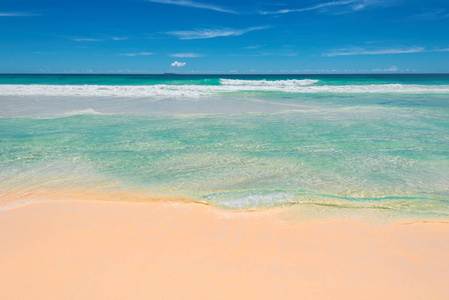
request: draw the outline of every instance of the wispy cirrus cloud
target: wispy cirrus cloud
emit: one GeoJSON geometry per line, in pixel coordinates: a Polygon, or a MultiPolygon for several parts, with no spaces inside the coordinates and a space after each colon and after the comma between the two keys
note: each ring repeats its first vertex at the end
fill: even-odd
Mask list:
{"type": "Polygon", "coordinates": [[[119,41],[126,40],[129,38],[125,37],[109,37],[105,38],[72,38],[74,41],[79,42],[95,42],[108,41],[112,40],[115,41],[119,41]]]}
{"type": "Polygon", "coordinates": [[[415,15],[411,17],[413,20],[424,21],[431,21],[440,19],[449,18],[449,12],[448,12],[444,9],[436,9],[434,10],[428,10],[422,13],[415,15]]]}
{"type": "Polygon", "coordinates": [[[352,4],[357,1],[351,0],[344,0],[342,1],[335,1],[322,3],[307,7],[301,8],[288,9],[284,9],[272,11],[260,11],[260,14],[264,15],[277,14],[283,14],[295,12],[300,12],[317,10],[328,7],[335,6],[341,6],[345,5],[352,4]]]}
{"type": "Polygon", "coordinates": [[[26,12],[0,12],[0,17],[24,17],[35,16],[39,16],[39,14],[37,14],[26,12]]]}
{"type": "Polygon", "coordinates": [[[357,47],[342,49],[337,49],[322,53],[322,56],[326,56],[330,57],[337,56],[364,55],[374,55],[397,54],[417,53],[430,52],[449,52],[449,48],[441,48],[427,49],[423,47],[413,46],[414,47],[402,48],[389,48],[383,49],[369,50],[362,48],[357,47]]]}
{"type": "Polygon", "coordinates": [[[133,57],[138,56],[145,56],[154,55],[154,53],[148,52],[140,52],[136,53],[126,53],[121,55],[126,56],[133,57]]]}
{"type": "Polygon", "coordinates": [[[259,11],[260,14],[265,15],[282,14],[298,12],[314,11],[327,12],[332,11],[332,9],[338,9],[339,13],[359,11],[368,7],[382,6],[389,5],[393,5],[395,1],[393,0],[389,1],[388,3],[384,0],[337,0],[335,1],[329,1],[320,3],[313,5],[300,8],[289,8],[277,10],[269,11],[259,11]]]}
{"type": "Polygon", "coordinates": [[[202,54],[194,53],[173,53],[175,54],[171,54],[168,56],[172,57],[189,58],[195,58],[204,56],[202,54]]]}
{"type": "Polygon", "coordinates": [[[245,49],[257,49],[261,47],[261,45],[252,45],[254,46],[249,46],[242,48],[245,49]]]}
{"type": "Polygon", "coordinates": [[[412,47],[406,48],[393,48],[383,49],[369,50],[362,48],[357,48],[357,47],[346,49],[338,49],[323,53],[322,56],[334,57],[335,56],[340,56],[363,55],[375,55],[396,54],[415,53],[422,52],[426,52],[425,48],[416,46],[412,47]]]}
{"type": "Polygon", "coordinates": [[[215,5],[211,4],[201,3],[188,0],[147,0],[145,1],[156,3],[167,4],[181,6],[197,8],[202,9],[206,9],[220,12],[234,14],[238,14],[238,12],[234,11],[234,10],[215,5]]]}
{"type": "Polygon", "coordinates": [[[444,48],[446,49],[436,49],[430,50],[427,52],[449,52],[449,48],[444,48]]]}
{"type": "Polygon", "coordinates": [[[252,31],[260,30],[270,28],[269,26],[262,26],[258,27],[252,27],[244,29],[234,29],[230,28],[214,29],[201,29],[186,31],[176,31],[166,32],[166,34],[177,36],[180,40],[202,39],[206,39],[218,37],[235,36],[239,36],[252,31]]]}
{"type": "Polygon", "coordinates": [[[298,53],[296,52],[258,52],[260,53],[250,54],[230,54],[225,56],[242,57],[257,57],[276,56],[286,56],[293,57],[298,55],[298,53]]]}
{"type": "Polygon", "coordinates": [[[103,39],[89,38],[77,38],[73,39],[74,41],[79,42],[96,42],[103,41],[103,39]]]}

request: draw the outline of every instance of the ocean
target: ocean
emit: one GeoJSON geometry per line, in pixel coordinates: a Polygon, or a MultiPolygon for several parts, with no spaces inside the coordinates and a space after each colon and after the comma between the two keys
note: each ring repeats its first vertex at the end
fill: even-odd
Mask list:
{"type": "Polygon", "coordinates": [[[112,200],[138,201],[179,198],[205,202],[224,210],[253,210],[290,206],[299,211],[338,214],[347,210],[359,215],[369,210],[380,216],[395,214],[410,218],[447,219],[449,215],[449,75],[168,75],[0,75],[0,205],[5,208],[31,201],[78,199],[81,194],[94,198],[112,200]]]}

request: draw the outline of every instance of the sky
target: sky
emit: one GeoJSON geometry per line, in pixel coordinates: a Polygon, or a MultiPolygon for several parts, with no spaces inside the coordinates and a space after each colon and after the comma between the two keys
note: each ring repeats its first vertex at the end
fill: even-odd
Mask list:
{"type": "Polygon", "coordinates": [[[0,73],[166,73],[206,74],[215,73],[225,74],[290,73],[300,74],[315,73],[449,73],[449,0],[295,0],[273,1],[263,0],[127,0],[0,0],[0,73]]]}

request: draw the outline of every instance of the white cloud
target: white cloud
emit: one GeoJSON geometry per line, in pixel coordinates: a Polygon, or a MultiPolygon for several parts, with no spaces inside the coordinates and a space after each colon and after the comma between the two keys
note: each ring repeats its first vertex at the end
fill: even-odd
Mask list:
{"type": "Polygon", "coordinates": [[[172,63],[171,66],[174,67],[182,67],[186,65],[186,63],[184,62],[180,62],[176,61],[172,63]]]}
{"type": "Polygon", "coordinates": [[[86,38],[75,38],[74,41],[81,42],[85,42],[85,41],[89,42],[92,41],[94,42],[99,41],[103,41],[102,39],[86,38]]]}
{"type": "Polygon", "coordinates": [[[361,48],[357,48],[343,49],[333,50],[329,52],[321,54],[324,56],[332,57],[335,56],[339,56],[362,55],[373,55],[394,54],[415,53],[422,52],[426,52],[425,48],[415,46],[410,48],[395,48],[376,50],[368,50],[361,48]]]}
{"type": "Polygon", "coordinates": [[[387,69],[383,71],[396,72],[400,69],[396,66],[392,66],[388,69],[387,69]]]}
{"type": "Polygon", "coordinates": [[[252,27],[245,29],[234,29],[230,28],[218,29],[202,29],[187,31],[176,31],[168,32],[166,33],[172,35],[177,36],[180,40],[200,39],[205,39],[218,37],[233,36],[239,36],[251,31],[260,30],[270,28],[267,26],[262,26],[260,27],[252,27]]]}
{"type": "Polygon", "coordinates": [[[181,6],[198,8],[212,10],[221,12],[234,14],[238,14],[236,11],[218,6],[210,4],[200,3],[192,1],[186,0],[148,0],[146,1],[157,3],[176,5],[181,6]]]}
{"type": "Polygon", "coordinates": [[[147,52],[139,52],[137,53],[131,53],[123,54],[124,56],[128,56],[132,57],[137,56],[145,56],[152,55],[155,53],[147,52]]]}
{"type": "Polygon", "coordinates": [[[34,14],[26,12],[0,12],[0,17],[20,17],[35,16],[39,16],[36,14],[34,14]]]}
{"type": "Polygon", "coordinates": [[[112,40],[117,41],[127,40],[129,38],[125,37],[112,37],[112,40]]]}
{"type": "MultiPolygon", "coordinates": [[[[371,71],[373,72],[395,72],[399,71],[399,68],[398,67],[393,65],[389,68],[382,69],[380,68],[376,68],[371,71]]],[[[405,71],[409,71],[408,69],[405,71]]]]}
{"type": "Polygon", "coordinates": [[[201,54],[193,53],[176,53],[174,54],[170,54],[169,56],[173,57],[190,58],[195,58],[203,56],[201,54]]]}

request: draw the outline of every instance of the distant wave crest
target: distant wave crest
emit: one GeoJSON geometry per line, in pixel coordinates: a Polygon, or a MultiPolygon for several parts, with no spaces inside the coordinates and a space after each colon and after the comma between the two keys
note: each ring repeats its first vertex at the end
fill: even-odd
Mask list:
{"type": "Polygon", "coordinates": [[[310,79],[296,80],[298,79],[280,80],[250,80],[228,79],[220,79],[220,84],[228,86],[228,85],[241,86],[297,86],[305,86],[312,85],[320,81],[318,80],[310,79]]]}
{"type": "Polygon", "coordinates": [[[62,115],[66,116],[85,115],[100,115],[101,113],[91,108],[86,109],[71,111],[67,112],[62,115]]]}

